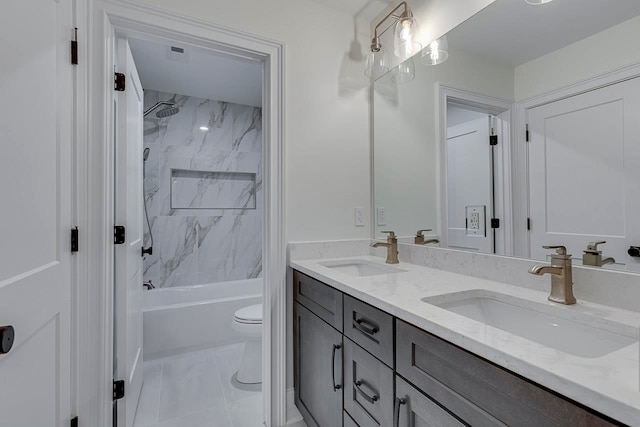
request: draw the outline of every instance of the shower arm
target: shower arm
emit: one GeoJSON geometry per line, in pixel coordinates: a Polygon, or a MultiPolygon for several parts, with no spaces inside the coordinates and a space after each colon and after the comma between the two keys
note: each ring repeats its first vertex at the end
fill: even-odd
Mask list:
{"type": "Polygon", "coordinates": [[[158,102],[154,105],[145,111],[144,110],[143,117],[145,117],[158,107],[161,105],[164,105],[175,106],[175,103],[166,101],[162,101],[158,102]]]}

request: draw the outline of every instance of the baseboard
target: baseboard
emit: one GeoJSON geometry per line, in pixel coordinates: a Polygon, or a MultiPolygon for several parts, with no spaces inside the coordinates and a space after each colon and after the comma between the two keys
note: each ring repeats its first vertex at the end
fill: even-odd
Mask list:
{"type": "Polygon", "coordinates": [[[308,427],[304,421],[302,416],[295,404],[295,388],[289,388],[286,393],[287,407],[287,420],[286,427],[308,427]]]}

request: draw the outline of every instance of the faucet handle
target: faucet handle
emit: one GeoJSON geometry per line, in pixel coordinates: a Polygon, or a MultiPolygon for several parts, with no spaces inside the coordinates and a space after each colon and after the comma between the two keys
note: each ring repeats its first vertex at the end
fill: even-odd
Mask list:
{"type": "Polygon", "coordinates": [[[542,247],[545,249],[556,249],[556,254],[559,255],[565,256],[567,255],[567,251],[565,246],[561,245],[543,245],[542,247]]]}
{"type": "Polygon", "coordinates": [[[389,234],[388,238],[392,239],[396,237],[394,231],[381,231],[381,233],[387,233],[389,234]]]}
{"type": "Polygon", "coordinates": [[[416,233],[416,237],[424,237],[423,232],[433,231],[431,230],[433,229],[421,229],[423,230],[418,230],[416,233]]]}
{"type": "Polygon", "coordinates": [[[607,242],[605,241],[600,241],[596,242],[589,242],[587,246],[587,250],[583,252],[592,252],[596,253],[599,252],[597,246],[600,244],[604,244],[607,242]]]}

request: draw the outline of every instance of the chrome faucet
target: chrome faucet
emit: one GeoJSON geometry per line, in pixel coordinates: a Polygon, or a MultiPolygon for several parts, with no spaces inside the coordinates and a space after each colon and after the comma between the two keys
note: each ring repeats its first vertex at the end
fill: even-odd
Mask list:
{"type": "Polygon", "coordinates": [[[386,243],[382,242],[372,242],[371,245],[373,247],[387,247],[387,254],[386,263],[391,264],[399,264],[398,256],[397,239],[393,231],[382,231],[382,233],[389,233],[386,243]]]}
{"type": "Polygon", "coordinates": [[[547,300],[568,305],[577,303],[572,290],[573,285],[572,278],[572,272],[571,255],[566,254],[566,247],[562,246],[542,246],[546,249],[556,249],[556,253],[551,256],[551,266],[541,265],[537,265],[533,266],[529,269],[529,273],[538,275],[542,275],[547,273],[551,274],[551,292],[547,300]]]}
{"type": "Polygon", "coordinates": [[[602,258],[602,251],[598,251],[597,245],[606,243],[606,241],[599,241],[597,242],[590,242],[587,246],[587,250],[583,251],[583,265],[590,266],[596,266],[601,267],[605,265],[615,263],[615,259],[611,257],[602,258]]]}
{"type": "Polygon", "coordinates": [[[431,230],[433,229],[424,229],[422,230],[418,230],[414,238],[414,243],[416,244],[423,245],[433,243],[439,243],[439,239],[429,239],[425,240],[423,232],[433,231],[431,230]]]}

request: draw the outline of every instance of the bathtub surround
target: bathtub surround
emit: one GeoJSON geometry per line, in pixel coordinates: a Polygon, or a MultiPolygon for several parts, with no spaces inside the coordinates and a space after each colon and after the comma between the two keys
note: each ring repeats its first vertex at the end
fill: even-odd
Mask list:
{"type": "MultiPolygon", "coordinates": [[[[152,114],[144,119],[144,147],[151,150],[145,165],[144,187],[154,239],[153,255],[145,256],[144,277],[158,288],[262,277],[262,115],[261,108],[148,90],[145,93],[145,109],[159,101],[174,101],[180,108],[180,113],[170,117],[159,119],[152,114]]],[[[148,231],[144,241],[149,244],[148,231]]]]}

